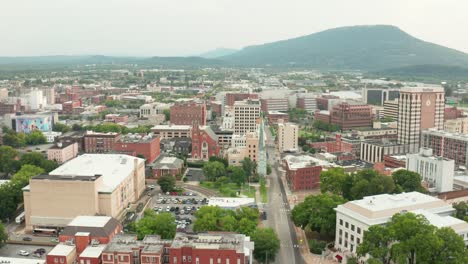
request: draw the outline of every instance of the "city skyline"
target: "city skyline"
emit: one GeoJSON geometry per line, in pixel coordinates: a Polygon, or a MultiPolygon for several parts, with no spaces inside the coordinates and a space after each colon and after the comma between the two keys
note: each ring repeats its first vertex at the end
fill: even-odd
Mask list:
{"type": "Polygon", "coordinates": [[[192,56],[221,47],[239,49],[247,46],[261,44],[310,34],[328,29],[345,26],[385,24],[397,26],[406,32],[420,39],[463,51],[468,53],[468,39],[461,30],[468,25],[463,12],[468,7],[468,3],[453,0],[445,1],[405,1],[401,0],[381,2],[366,0],[347,2],[334,0],[323,3],[313,3],[301,0],[293,2],[260,0],[255,2],[239,1],[188,1],[178,0],[169,2],[142,0],[137,3],[125,0],[117,1],[64,1],[49,0],[39,1],[22,0],[3,4],[0,14],[0,31],[7,37],[0,50],[0,56],[90,55],[98,54],[120,56],[192,56]]]}

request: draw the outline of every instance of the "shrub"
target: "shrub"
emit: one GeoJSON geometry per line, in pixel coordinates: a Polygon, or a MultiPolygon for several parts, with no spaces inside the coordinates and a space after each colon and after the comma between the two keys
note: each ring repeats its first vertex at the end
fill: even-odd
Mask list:
{"type": "Polygon", "coordinates": [[[322,254],[322,252],[325,248],[326,246],[326,242],[313,239],[309,241],[309,247],[311,252],[315,254],[322,254]]]}

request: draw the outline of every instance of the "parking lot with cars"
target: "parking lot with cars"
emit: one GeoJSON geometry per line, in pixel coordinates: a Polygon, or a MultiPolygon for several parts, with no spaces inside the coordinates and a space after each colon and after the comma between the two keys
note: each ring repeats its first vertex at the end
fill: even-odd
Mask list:
{"type": "Polygon", "coordinates": [[[49,246],[24,245],[18,244],[6,244],[4,247],[0,248],[0,256],[7,257],[16,257],[36,259],[45,259],[45,255],[53,248],[49,246]]]}
{"type": "Polygon", "coordinates": [[[186,192],[183,196],[162,194],[153,197],[153,201],[152,208],[155,212],[160,213],[169,213],[173,214],[176,219],[177,231],[193,231],[194,214],[200,207],[208,204],[208,199],[199,195],[199,194],[190,192],[186,192]]]}

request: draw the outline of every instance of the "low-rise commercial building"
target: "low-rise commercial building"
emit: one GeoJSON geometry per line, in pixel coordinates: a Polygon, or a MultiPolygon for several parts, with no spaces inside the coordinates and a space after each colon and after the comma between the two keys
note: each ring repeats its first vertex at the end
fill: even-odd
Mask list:
{"type": "Polygon", "coordinates": [[[152,126],[151,130],[154,134],[154,135],[158,136],[162,139],[181,138],[190,138],[191,136],[191,132],[192,126],[190,125],[157,125],[153,127],[152,126]]]}
{"type": "Polygon", "coordinates": [[[83,137],[84,145],[84,152],[89,153],[106,153],[114,150],[115,143],[120,139],[121,135],[120,133],[109,132],[107,133],[102,133],[91,131],[86,131],[83,137]]]}
{"type": "Polygon", "coordinates": [[[444,131],[453,133],[468,134],[468,118],[458,118],[456,119],[449,119],[444,122],[444,131]]]}
{"type": "Polygon", "coordinates": [[[119,138],[117,142],[114,143],[114,151],[123,153],[127,154],[134,153],[138,156],[142,156],[146,159],[146,163],[151,163],[155,161],[159,157],[160,153],[160,139],[158,136],[154,136],[152,133],[146,134],[133,134],[129,133],[131,134],[124,135],[119,138]]]}
{"type": "Polygon", "coordinates": [[[429,148],[433,150],[433,155],[455,160],[455,166],[463,166],[467,167],[468,165],[467,155],[468,151],[468,135],[466,134],[451,133],[439,130],[433,129],[429,129],[427,130],[423,130],[421,134],[421,147],[429,148]]]}
{"type": "Polygon", "coordinates": [[[468,241],[468,223],[450,216],[456,211],[451,205],[437,198],[417,192],[408,192],[410,193],[392,194],[384,194],[372,196],[367,196],[360,200],[351,201],[344,204],[340,205],[335,209],[337,214],[336,219],[336,225],[335,248],[342,251],[348,251],[355,254],[357,247],[363,242],[364,236],[364,232],[368,230],[370,226],[377,225],[382,225],[390,221],[394,214],[405,212],[411,212],[425,216],[430,223],[438,227],[450,227],[464,239],[466,244],[468,241]]]}
{"type": "Polygon", "coordinates": [[[171,176],[181,175],[183,171],[184,165],[184,161],[175,157],[161,157],[160,159],[156,160],[152,166],[153,176],[157,178],[164,176],[170,175],[171,176]]]}
{"type": "Polygon", "coordinates": [[[56,138],[57,138],[62,135],[62,132],[49,131],[41,133],[46,137],[46,139],[47,143],[51,143],[55,142],[56,138]]]}
{"type": "Polygon", "coordinates": [[[46,264],[53,263],[70,264],[74,264],[77,256],[75,247],[71,245],[61,244],[59,244],[53,248],[47,255],[46,258],[46,264]]]}
{"type": "Polygon", "coordinates": [[[76,157],[77,157],[79,150],[78,143],[70,141],[62,141],[58,142],[52,147],[47,150],[47,156],[48,160],[53,160],[60,164],[64,163],[76,157]]]}
{"type": "Polygon", "coordinates": [[[432,149],[426,148],[421,148],[419,153],[413,154],[406,154],[407,160],[406,165],[406,169],[420,174],[423,180],[427,185],[430,191],[437,192],[448,192],[453,190],[454,170],[454,161],[445,158],[433,156],[432,149]]]}
{"type": "Polygon", "coordinates": [[[145,168],[143,159],[126,155],[114,154],[84,154],[67,162],[47,175],[36,176],[31,179],[28,186],[23,188],[26,230],[47,230],[63,228],[78,215],[102,215],[116,217],[131,203],[137,202],[145,189],[145,168]]]}
{"type": "Polygon", "coordinates": [[[263,112],[278,111],[287,112],[289,108],[289,105],[288,98],[264,98],[260,99],[261,103],[261,108],[263,112]]]}
{"type": "Polygon", "coordinates": [[[268,111],[267,119],[269,124],[271,125],[273,124],[277,124],[283,122],[288,122],[289,120],[289,114],[287,113],[282,112],[278,111],[268,111]]]}
{"type": "Polygon", "coordinates": [[[291,190],[291,191],[308,190],[319,188],[320,184],[320,174],[322,170],[322,165],[328,165],[328,162],[317,159],[310,156],[303,155],[299,156],[288,155],[283,158],[283,167],[286,172],[286,179],[291,190]]]}
{"type": "Polygon", "coordinates": [[[205,103],[196,101],[187,101],[183,102],[178,102],[170,107],[170,123],[177,125],[192,125],[195,120],[201,125],[206,125],[207,116],[207,112],[205,103]]]}
{"type": "Polygon", "coordinates": [[[367,105],[359,104],[351,104],[344,102],[334,106],[330,114],[331,118],[331,124],[337,125],[343,130],[349,130],[355,128],[372,127],[372,121],[373,119],[371,106],[367,105]]]}
{"type": "Polygon", "coordinates": [[[383,162],[384,160],[384,156],[389,155],[403,154],[407,153],[408,146],[398,144],[395,140],[374,140],[370,141],[365,141],[361,142],[360,155],[360,159],[364,161],[372,163],[383,162]]]}
{"type": "Polygon", "coordinates": [[[255,162],[259,161],[259,140],[258,133],[254,132],[250,132],[242,136],[235,135],[233,138],[231,147],[227,151],[228,164],[235,166],[241,166],[242,164],[241,162],[246,158],[248,158],[255,162]]]}
{"type": "Polygon", "coordinates": [[[128,122],[128,115],[116,114],[108,114],[106,115],[105,116],[105,122],[120,123],[124,123],[124,124],[128,122]]]}

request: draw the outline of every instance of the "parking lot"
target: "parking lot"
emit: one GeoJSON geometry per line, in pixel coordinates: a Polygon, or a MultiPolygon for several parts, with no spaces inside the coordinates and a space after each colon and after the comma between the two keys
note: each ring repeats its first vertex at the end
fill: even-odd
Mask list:
{"type": "Polygon", "coordinates": [[[0,248],[0,256],[7,257],[25,258],[38,259],[45,259],[45,255],[53,248],[49,246],[24,245],[14,244],[6,244],[4,247],[0,248]],[[33,252],[37,250],[37,249],[41,248],[45,249],[46,253],[41,255],[43,256],[39,257],[33,256],[33,252]],[[27,252],[30,254],[27,256],[23,256],[19,255],[20,250],[22,250],[27,252]]]}
{"type": "Polygon", "coordinates": [[[158,195],[153,197],[152,204],[151,208],[158,213],[168,212],[174,215],[176,219],[177,229],[179,231],[193,231],[193,222],[195,218],[193,214],[202,206],[207,205],[208,201],[206,197],[203,197],[196,193],[187,193],[192,195],[177,196],[171,195],[158,195]]]}

